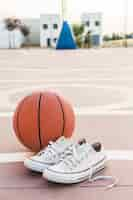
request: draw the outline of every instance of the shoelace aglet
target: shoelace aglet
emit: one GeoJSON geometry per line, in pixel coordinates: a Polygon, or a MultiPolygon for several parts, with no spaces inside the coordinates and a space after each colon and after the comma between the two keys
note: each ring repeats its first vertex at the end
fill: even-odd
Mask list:
{"type": "Polygon", "coordinates": [[[112,188],[117,186],[119,181],[117,178],[113,178],[112,176],[112,179],[114,179],[114,182],[106,187],[105,190],[107,190],[112,189],[112,188]]]}
{"type": "Polygon", "coordinates": [[[119,181],[117,178],[110,176],[96,176],[98,177],[90,178],[89,181],[90,183],[94,182],[98,180],[114,180],[113,183],[106,186],[105,189],[106,190],[112,189],[113,187],[117,186],[117,185],[119,181]]]}

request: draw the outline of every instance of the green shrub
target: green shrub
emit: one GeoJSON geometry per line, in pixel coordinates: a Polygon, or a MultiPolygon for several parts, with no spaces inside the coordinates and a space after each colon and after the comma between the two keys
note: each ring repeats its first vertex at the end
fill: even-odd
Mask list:
{"type": "Polygon", "coordinates": [[[76,41],[77,45],[80,49],[82,46],[82,41],[84,30],[84,26],[80,24],[73,24],[72,29],[73,27],[73,31],[76,41]]]}

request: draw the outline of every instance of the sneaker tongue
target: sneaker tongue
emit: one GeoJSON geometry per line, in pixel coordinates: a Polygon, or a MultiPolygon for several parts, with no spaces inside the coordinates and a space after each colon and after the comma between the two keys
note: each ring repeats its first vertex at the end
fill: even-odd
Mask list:
{"type": "Polygon", "coordinates": [[[89,144],[89,147],[86,141],[87,140],[82,139],[84,140],[80,140],[76,146],[75,145],[76,150],[79,155],[86,151],[88,148],[88,147],[92,149],[92,148],[89,144]]]}
{"type": "Polygon", "coordinates": [[[56,142],[59,143],[61,143],[66,142],[66,138],[63,136],[59,138],[59,140],[58,138],[56,142]]]}
{"type": "Polygon", "coordinates": [[[82,140],[81,138],[78,142],[79,146],[80,145],[86,144],[86,139],[84,137],[82,140]]]}
{"type": "Polygon", "coordinates": [[[79,155],[83,153],[84,152],[100,152],[102,147],[101,143],[97,142],[98,143],[88,144],[85,139],[81,139],[83,140],[80,140],[76,146],[77,152],[79,155]]]}
{"type": "Polygon", "coordinates": [[[91,145],[93,149],[97,152],[100,152],[102,148],[102,144],[99,142],[95,142],[97,143],[94,143],[91,145]]]}
{"type": "MultiPolygon", "coordinates": [[[[88,145],[89,150],[94,150],[92,151],[100,152],[102,148],[102,144],[100,142],[96,142],[90,145],[88,145]]],[[[87,144],[87,142],[85,138],[82,139],[78,141],[78,145],[83,146],[81,145],[87,144]]]]}
{"type": "Polygon", "coordinates": [[[77,150],[78,148],[81,152],[85,150],[90,151],[94,151],[94,149],[92,145],[88,144],[85,138],[84,138],[80,140],[79,141],[77,146],[77,150]]]}
{"type": "Polygon", "coordinates": [[[71,139],[68,139],[63,136],[61,137],[56,141],[55,145],[57,145],[59,150],[61,150],[61,152],[63,148],[64,149],[71,143],[71,139]]]}

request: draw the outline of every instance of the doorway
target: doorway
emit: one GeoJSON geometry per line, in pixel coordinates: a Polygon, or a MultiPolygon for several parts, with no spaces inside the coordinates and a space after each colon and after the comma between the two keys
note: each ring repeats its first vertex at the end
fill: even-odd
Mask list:
{"type": "Polygon", "coordinates": [[[47,40],[47,47],[51,47],[51,39],[49,37],[47,40]]]}

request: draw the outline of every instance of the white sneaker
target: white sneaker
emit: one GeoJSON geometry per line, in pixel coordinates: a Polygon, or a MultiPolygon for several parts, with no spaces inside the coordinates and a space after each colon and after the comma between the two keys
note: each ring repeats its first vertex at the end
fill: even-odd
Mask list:
{"type": "Polygon", "coordinates": [[[36,155],[29,158],[24,161],[24,166],[34,171],[38,172],[42,172],[48,167],[56,164],[62,159],[66,156],[67,150],[72,144],[72,143],[71,139],[63,137],[61,137],[55,142],[50,142],[48,146],[41,151],[36,155]]]}
{"type": "Polygon", "coordinates": [[[43,177],[52,182],[67,184],[77,183],[83,181],[87,179],[91,180],[92,176],[96,173],[101,170],[105,167],[106,160],[106,156],[104,152],[102,151],[100,143],[96,143],[92,145],[90,145],[84,140],[82,141],[75,145],[75,144],[69,148],[69,154],[60,162],[59,163],[44,170],[43,175],[43,177]]]}

